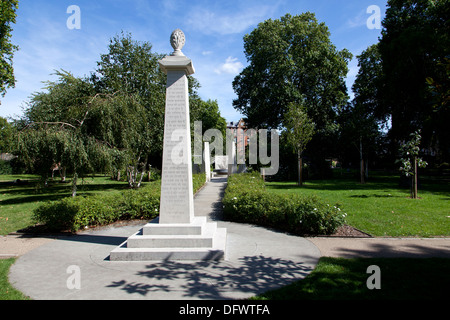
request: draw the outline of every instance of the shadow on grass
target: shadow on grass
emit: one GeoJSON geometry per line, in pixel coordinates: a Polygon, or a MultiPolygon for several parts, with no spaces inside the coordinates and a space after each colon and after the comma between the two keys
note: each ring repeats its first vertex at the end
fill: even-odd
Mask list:
{"type": "MultiPolygon", "coordinates": [[[[4,205],[8,205],[28,203],[39,201],[52,201],[71,196],[72,192],[72,188],[71,183],[52,183],[45,187],[41,187],[37,188],[37,183],[21,184],[17,185],[12,183],[0,183],[0,194],[9,195],[10,199],[4,199],[0,204],[4,205]]],[[[91,194],[110,191],[119,191],[128,189],[128,185],[125,183],[121,184],[117,183],[107,183],[105,184],[86,184],[77,186],[77,196],[81,196],[91,194]]]]}
{"type": "Polygon", "coordinates": [[[368,198],[372,197],[377,198],[404,198],[404,196],[394,195],[384,195],[374,194],[368,195],[362,194],[364,195],[352,195],[348,197],[353,198],[368,198]]]}
{"type": "Polygon", "coordinates": [[[391,189],[403,189],[398,186],[398,180],[396,183],[395,179],[391,179],[378,181],[373,180],[364,184],[359,183],[355,181],[346,179],[337,179],[333,180],[309,180],[304,182],[303,186],[299,186],[295,183],[291,182],[286,182],[282,184],[272,183],[267,183],[268,186],[273,189],[295,189],[300,190],[304,189],[337,191],[338,190],[368,190],[391,189]]]}
{"type": "MultiPolygon", "coordinates": [[[[374,243],[367,242],[366,246],[359,249],[344,247],[334,249],[338,252],[340,257],[347,258],[363,257],[368,258],[446,258],[450,259],[450,247],[446,246],[449,243],[431,246],[417,244],[417,242],[413,242],[409,245],[407,242],[412,240],[405,240],[406,243],[399,243],[399,240],[393,239],[388,239],[383,244],[374,239],[374,243]]],[[[429,240],[433,242],[438,240],[429,240]]]]}
{"type": "Polygon", "coordinates": [[[289,300],[293,299],[304,300],[413,300],[421,299],[434,300],[448,300],[448,288],[450,284],[450,275],[448,271],[450,267],[450,259],[440,258],[423,259],[417,258],[360,258],[350,259],[322,257],[317,267],[309,276],[286,287],[268,292],[258,297],[273,300],[289,300]],[[367,273],[367,268],[373,264],[380,268],[380,289],[368,289],[367,282],[372,273],[367,273]]]}
{"type": "MultiPolygon", "coordinates": [[[[303,186],[299,186],[294,182],[267,182],[266,186],[271,189],[278,190],[295,190],[299,191],[304,190],[333,191],[378,191],[391,192],[389,190],[405,193],[409,193],[409,187],[400,185],[401,179],[397,176],[393,176],[391,177],[375,177],[363,184],[353,180],[347,179],[319,180],[306,180],[303,186]]],[[[441,195],[450,199],[450,184],[444,179],[439,180],[435,179],[423,178],[419,180],[419,193],[424,192],[441,195]]],[[[391,197],[388,195],[384,196],[380,195],[377,197],[391,197]]]]}

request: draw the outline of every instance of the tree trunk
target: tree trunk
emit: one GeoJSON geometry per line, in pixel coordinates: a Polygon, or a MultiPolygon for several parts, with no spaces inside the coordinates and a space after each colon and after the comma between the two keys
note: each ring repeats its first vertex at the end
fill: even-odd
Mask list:
{"type": "Polygon", "coordinates": [[[62,183],[63,182],[67,181],[66,180],[66,168],[64,167],[62,167],[60,173],[62,183]]]}
{"type": "Polygon", "coordinates": [[[302,186],[302,160],[301,153],[299,150],[298,155],[298,185],[301,186],[302,186]]]}
{"type": "Polygon", "coordinates": [[[143,165],[142,170],[139,181],[137,185],[137,188],[140,188],[141,184],[142,181],[145,173],[145,170],[147,166],[147,162],[145,162],[144,167],[143,165]]]}
{"type": "Polygon", "coordinates": [[[360,183],[363,184],[365,183],[364,164],[363,156],[362,145],[362,138],[360,137],[360,170],[360,183]]]}
{"type": "Polygon", "coordinates": [[[77,192],[77,180],[78,176],[77,173],[74,173],[72,184],[72,197],[75,197],[77,192]]]}
{"type": "Polygon", "coordinates": [[[416,199],[417,199],[418,190],[417,185],[418,181],[417,174],[418,176],[417,169],[417,157],[414,157],[414,166],[413,187],[413,198],[416,199]]]}
{"type": "Polygon", "coordinates": [[[368,166],[368,160],[366,157],[365,164],[365,173],[364,171],[366,182],[368,178],[369,177],[368,174],[369,171],[368,166]]]}

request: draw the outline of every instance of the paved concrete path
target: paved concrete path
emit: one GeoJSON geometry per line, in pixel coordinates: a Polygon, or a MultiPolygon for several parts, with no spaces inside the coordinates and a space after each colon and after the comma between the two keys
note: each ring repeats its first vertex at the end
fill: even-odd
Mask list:
{"type": "Polygon", "coordinates": [[[435,257],[450,258],[450,238],[348,238],[326,237],[315,237],[313,238],[305,238],[317,246],[321,250],[321,256],[349,258],[376,258],[380,257],[391,258],[430,258],[435,257]]]}
{"type": "Polygon", "coordinates": [[[321,255],[320,251],[312,242],[300,237],[293,236],[251,225],[220,221],[222,194],[226,185],[226,178],[215,178],[204,187],[195,197],[195,215],[204,215],[218,222],[218,226],[227,228],[227,249],[225,261],[202,261],[124,262],[114,262],[108,260],[109,252],[145,224],[116,227],[109,227],[83,232],[73,236],[61,237],[43,244],[20,256],[10,270],[9,280],[12,285],[33,299],[154,299],[243,299],[279,287],[306,276],[314,269],[321,255]],[[76,274],[80,275],[80,289],[73,288],[76,274]]]}

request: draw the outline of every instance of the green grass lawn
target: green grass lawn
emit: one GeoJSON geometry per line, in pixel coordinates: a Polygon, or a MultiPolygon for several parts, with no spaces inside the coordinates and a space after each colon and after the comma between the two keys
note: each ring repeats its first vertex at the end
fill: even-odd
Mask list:
{"type": "Polygon", "coordinates": [[[0,300],[29,300],[29,298],[21,293],[21,292],[12,287],[9,283],[8,279],[9,269],[11,265],[15,262],[15,258],[11,258],[7,259],[0,259],[0,300]]]}
{"type": "MultiPolygon", "coordinates": [[[[32,213],[42,202],[52,200],[57,200],[71,195],[72,189],[71,179],[65,183],[61,183],[59,177],[53,182],[49,183],[48,187],[39,186],[39,180],[37,176],[33,175],[0,175],[0,235],[5,235],[32,225],[32,213]],[[17,179],[21,179],[21,184],[15,184],[12,182],[17,179]]],[[[128,188],[127,182],[110,180],[110,177],[98,176],[83,179],[79,179],[77,191],[77,195],[93,194],[99,192],[106,193],[117,192],[128,188]]]]}
{"type": "Polygon", "coordinates": [[[253,299],[276,300],[397,300],[448,300],[449,296],[448,289],[450,285],[450,259],[440,258],[425,259],[419,258],[366,258],[350,259],[322,257],[313,272],[303,279],[281,288],[254,297],[253,299]],[[367,280],[373,273],[367,273],[367,268],[372,265],[380,267],[380,289],[368,289],[367,280]]]}
{"type": "Polygon", "coordinates": [[[267,182],[266,186],[270,192],[281,193],[297,193],[307,195],[315,194],[331,205],[339,203],[343,212],[347,213],[347,223],[358,229],[375,236],[383,236],[402,237],[415,236],[419,237],[450,236],[450,184],[446,181],[434,179],[421,179],[419,190],[419,199],[409,199],[409,189],[400,187],[398,175],[376,175],[365,184],[361,184],[352,179],[347,178],[328,180],[306,181],[302,187],[297,186],[295,182],[267,182]]]}

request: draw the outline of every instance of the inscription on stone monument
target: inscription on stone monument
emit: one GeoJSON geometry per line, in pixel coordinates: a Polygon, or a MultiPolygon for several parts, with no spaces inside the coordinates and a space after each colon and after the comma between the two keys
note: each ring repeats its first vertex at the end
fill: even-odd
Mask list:
{"type": "MultiPolygon", "coordinates": [[[[160,223],[190,223],[194,215],[193,202],[192,170],[191,155],[190,123],[189,116],[188,81],[185,70],[177,69],[168,71],[167,78],[165,120],[164,134],[163,157],[160,214],[160,223]]],[[[182,56],[183,60],[190,60],[182,56]]],[[[164,58],[160,63],[164,65],[164,58]]],[[[169,56],[166,60],[170,60],[169,56]]]]}

